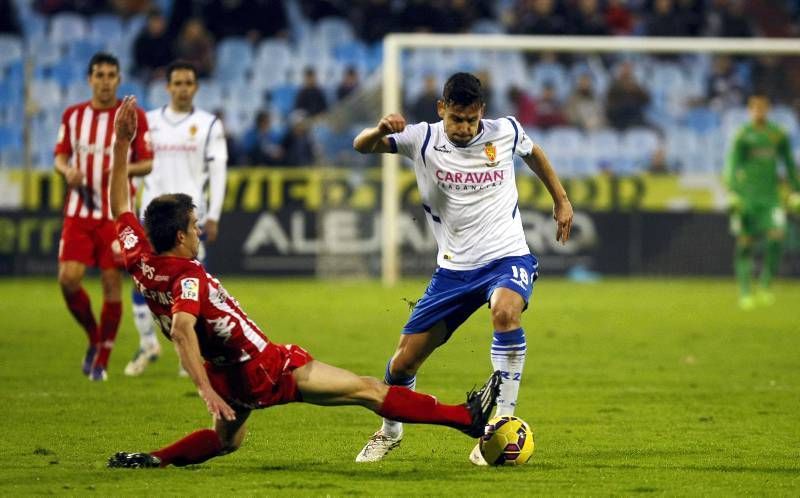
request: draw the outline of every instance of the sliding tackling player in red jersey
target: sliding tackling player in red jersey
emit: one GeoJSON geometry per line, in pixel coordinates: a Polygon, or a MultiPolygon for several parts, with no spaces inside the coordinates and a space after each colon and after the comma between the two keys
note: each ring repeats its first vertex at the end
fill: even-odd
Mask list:
{"type": "Polygon", "coordinates": [[[196,261],[200,232],[192,198],[184,194],[168,194],[157,197],[147,206],[144,215],[145,230],[130,209],[126,155],[136,132],[135,97],[125,97],[115,122],[114,160],[111,175],[111,207],[126,267],[166,336],[172,340],[182,363],[199,392],[213,418],[214,428],[196,431],[167,447],[148,453],[117,453],[108,460],[108,467],[159,467],[195,464],[236,450],[244,439],[246,422],[251,410],[300,401],[321,405],[360,405],[382,416],[406,422],[444,425],[458,429],[475,438],[483,435],[485,425],[494,406],[501,382],[499,372],[494,372],[481,390],[468,393],[466,403],[459,405],[443,405],[432,396],[396,386],[388,386],[374,378],[361,376],[315,360],[302,347],[272,343],[240,308],[238,302],[196,261]]]}

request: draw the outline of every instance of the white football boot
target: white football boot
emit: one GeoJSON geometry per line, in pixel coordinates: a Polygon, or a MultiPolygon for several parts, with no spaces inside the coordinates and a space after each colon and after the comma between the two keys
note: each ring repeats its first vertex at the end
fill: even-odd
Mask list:
{"type": "Polygon", "coordinates": [[[469,461],[473,464],[477,466],[488,466],[488,464],[485,460],[481,453],[479,444],[476,444],[469,456],[469,461]]]}
{"type": "Polygon", "coordinates": [[[360,463],[369,462],[374,462],[382,460],[391,450],[398,447],[402,440],[402,433],[395,439],[384,434],[382,430],[377,430],[369,439],[365,446],[356,457],[355,461],[360,463]]]}
{"type": "Polygon", "coordinates": [[[123,373],[128,376],[137,376],[141,375],[149,364],[156,361],[159,357],[161,353],[160,343],[154,342],[143,348],[141,346],[136,352],[133,358],[126,366],[123,373]]]}

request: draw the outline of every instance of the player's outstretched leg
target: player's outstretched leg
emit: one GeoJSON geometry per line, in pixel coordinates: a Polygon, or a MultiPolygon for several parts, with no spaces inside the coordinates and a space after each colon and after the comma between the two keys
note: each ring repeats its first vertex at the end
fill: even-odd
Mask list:
{"type": "Polygon", "coordinates": [[[134,324],[139,334],[139,347],[130,362],[129,361],[124,370],[125,375],[132,376],[136,376],[141,375],[149,364],[155,361],[160,357],[161,349],[156,333],[152,317],[144,297],[134,288],[132,295],[134,324]]]}
{"type": "Polygon", "coordinates": [[[141,452],[118,452],[108,459],[107,466],[111,468],[152,468],[165,467],[169,465],[182,466],[202,463],[214,457],[231,453],[240,447],[245,435],[245,423],[249,415],[250,410],[237,410],[235,421],[215,420],[215,429],[198,430],[163,448],[149,453],[141,452]]]}
{"type": "Polygon", "coordinates": [[[466,403],[459,405],[440,404],[436,398],[427,394],[415,392],[403,387],[387,386],[375,378],[359,376],[351,372],[315,360],[295,370],[293,375],[304,402],[321,405],[361,405],[384,417],[402,422],[443,425],[455,428],[473,437],[480,437],[483,433],[485,425],[496,403],[501,381],[499,372],[495,372],[480,390],[468,393],[466,403]]]}

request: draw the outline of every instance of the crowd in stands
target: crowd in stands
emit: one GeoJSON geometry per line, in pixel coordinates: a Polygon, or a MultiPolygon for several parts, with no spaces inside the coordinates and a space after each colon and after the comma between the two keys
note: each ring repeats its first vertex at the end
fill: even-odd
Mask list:
{"type": "MultiPolygon", "coordinates": [[[[25,157],[41,168],[52,163],[52,142],[63,107],[88,96],[84,64],[95,50],[109,50],[121,59],[124,77],[120,93],[136,93],[145,106],[165,105],[164,67],[177,57],[195,63],[202,79],[196,104],[218,114],[227,127],[232,164],[305,165],[340,158],[350,161],[348,136],[364,122],[343,130],[332,130],[323,117],[359,92],[381,63],[381,40],[388,32],[489,33],[556,35],[699,36],[739,37],[797,35],[800,31],[800,3],[793,1],[766,3],[748,0],[252,0],[0,0],[0,39],[0,165],[22,164],[25,157]],[[26,156],[22,124],[27,123],[31,156],[26,156]],[[34,105],[23,105],[26,85],[34,105]],[[26,78],[25,65],[32,67],[32,81],[26,78]]],[[[719,168],[727,132],[741,120],[744,100],[751,91],[766,92],[779,107],[780,122],[799,135],[796,113],[800,99],[800,65],[775,56],[752,57],[664,55],[654,56],[592,56],[466,51],[416,50],[404,57],[404,112],[413,120],[439,120],[434,107],[447,74],[456,70],[476,71],[487,89],[489,116],[514,114],[535,138],[559,150],[547,150],[567,164],[567,173],[582,174],[610,168],[625,174],[652,162],[656,171],[684,169],[699,163],[710,169],[719,168]],[[645,157],[631,157],[634,140],[651,145],[645,157]],[[570,154],[587,142],[592,153],[570,154]],[[695,145],[680,147],[675,137],[695,145]],[[714,158],[705,149],[717,147],[714,158]],[[619,150],[616,156],[603,150],[619,150]]]]}

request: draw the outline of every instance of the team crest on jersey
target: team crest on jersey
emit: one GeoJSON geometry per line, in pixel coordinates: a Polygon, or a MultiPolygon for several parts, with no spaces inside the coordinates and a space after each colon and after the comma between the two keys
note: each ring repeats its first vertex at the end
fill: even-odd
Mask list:
{"type": "Polygon", "coordinates": [[[196,278],[185,278],[181,280],[181,297],[184,299],[193,300],[197,301],[199,298],[199,280],[196,278]]]}
{"type": "Polygon", "coordinates": [[[496,148],[491,142],[487,142],[484,148],[484,151],[490,162],[494,163],[496,159],[496,148]]]}
{"type": "Polygon", "coordinates": [[[194,139],[194,138],[197,133],[198,129],[197,125],[192,124],[189,128],[190,139],[194,139]]]}

